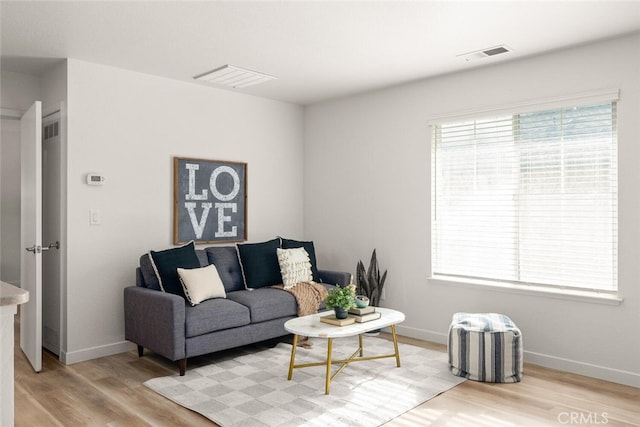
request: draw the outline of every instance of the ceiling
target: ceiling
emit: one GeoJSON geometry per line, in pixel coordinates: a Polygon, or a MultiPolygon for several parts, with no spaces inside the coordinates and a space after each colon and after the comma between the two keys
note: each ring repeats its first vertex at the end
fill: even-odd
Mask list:
{"type": "Polygon", "coordinates": [[[192,78],[222,65],[229,64],[277,76],[278,80],[242,89],[228,89],[244,93],[303,105],[437,75],[524,57],[640,30],[640,1],[410,1],[173,1],[43,2],[2,0],[0,4],[1,46],[0,66],[5,70],[38,75],[62,58],[73,58],[203,85],[192,78]],[[506,43],[513,51],[502,55],[469,62],[456,56],[506,43]]]}

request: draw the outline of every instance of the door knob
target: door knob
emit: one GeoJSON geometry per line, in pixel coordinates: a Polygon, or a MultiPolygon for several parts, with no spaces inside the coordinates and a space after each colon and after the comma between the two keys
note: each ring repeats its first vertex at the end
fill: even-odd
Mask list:
{"type": "Polygon", "coordinates": [[[31,247],[25,249],[30,252],[34,252],[32,253],[37,254],[44,252],[42,251],[47,251],[53,248],[58,249],[60,248],[60,243],[61,242],[57,241],[53,243],[51,243],[47,246],[43,247],[39,245],[35,245],[31,247]]]}
{"type": "Polygon", "coordinates": [[[60,243],[61,242],[57,241],[53,243],[51,243],[47,246],[43,247],[42,248],[43,251],[47,251],[53,248],[58,249],[60,248],[60,243]]]}

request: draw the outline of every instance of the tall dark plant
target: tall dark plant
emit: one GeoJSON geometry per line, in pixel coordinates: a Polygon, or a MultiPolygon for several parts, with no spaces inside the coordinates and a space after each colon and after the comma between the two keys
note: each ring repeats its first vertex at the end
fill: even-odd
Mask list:
{"type": "Polygon", "coordinates": [[[366,295],[369,299],[371,305],[378,306],[379,302],[387,275],[387,270],[381,275],[378,266],[376,251],[374,248],[368,268],[366,271],[362,261],[358,261],[356,272],[356,278],[358,289],[358,294],[366,295]]]}

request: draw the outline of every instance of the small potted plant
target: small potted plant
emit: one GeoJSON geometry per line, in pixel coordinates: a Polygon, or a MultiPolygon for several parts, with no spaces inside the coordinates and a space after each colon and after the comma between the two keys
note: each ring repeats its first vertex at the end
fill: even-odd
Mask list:
{"type": "Polygon", "coordinates": [[[330,309],[333,308],[337,319],[343,319],[347,318],[348,310],[355,306],[355,285],[350,284],[342,288],[339,284],[334,288],[328,291],[328,294],[325,300],[326,307],[330,309]]]}
{"type": "Polygon", "coordinates": [[[359,261],[356,268],[356,275],[359,293],[369,298],[370,305],[378,307],[386,279],[387,275],[386,269],[383,274],[381,274],[378,266],[376,251],[374,248],[371,258],[369,266],[366,270],[362,261],[359,261]]]}

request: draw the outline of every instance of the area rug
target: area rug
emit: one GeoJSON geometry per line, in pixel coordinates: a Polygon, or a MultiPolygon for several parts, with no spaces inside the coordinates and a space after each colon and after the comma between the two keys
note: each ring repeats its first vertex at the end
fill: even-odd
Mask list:
{"type": "MultiPolygon", "coordinates": [[[[331,395],[325,395],[325,367],[295,368],[291,382],[287,380],[291,344],[279,343],[276,347],[217,361],[209,365],[188,370],[185,376],[175,375],[151,379],[144,384],[152,390],[185,407],[197,412],[224,427],[241,426],[245,427],[326,426],[353,426],[372,427],[381,425],[464,381],[448,372],[447,354],[409,345],[399,344],[401,367],[397,368],[395,358],[364,361],[350,364],[331,384],[331,395]]],[[[312,349],[297,348],[296,364],[323,361],[326,355],[326,339],[312,339],[314,345],[312,349]]],[[[393,342],[381,338],[364,337],[365,355],[393,353],[393,342]]],[[[334,339],[332,359],[347,358],[357,347],[357,337],[334,339]]]]}

